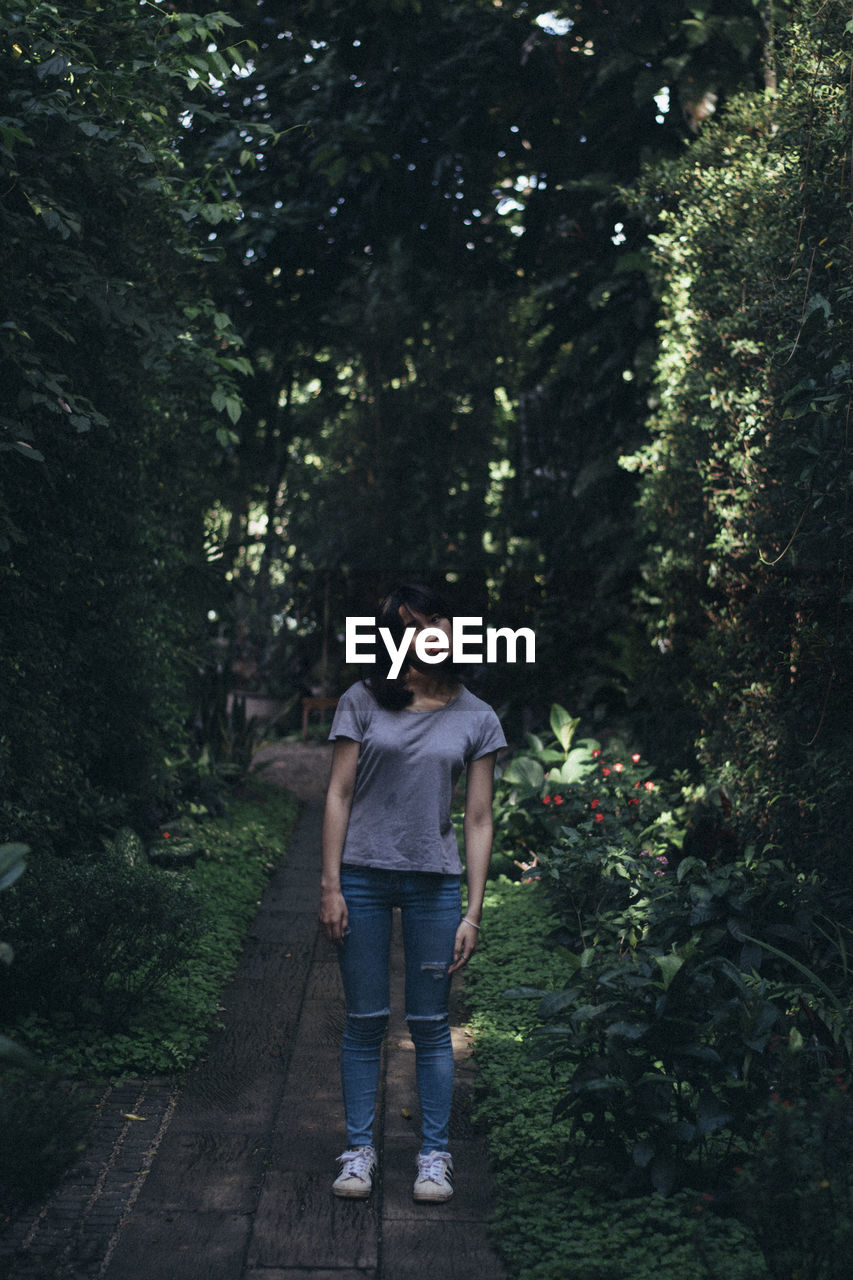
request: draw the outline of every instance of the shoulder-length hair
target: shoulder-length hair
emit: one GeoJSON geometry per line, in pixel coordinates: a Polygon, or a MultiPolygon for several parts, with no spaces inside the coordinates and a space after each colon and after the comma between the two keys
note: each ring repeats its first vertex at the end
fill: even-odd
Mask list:
{"type": "MultiPolygon", "coordinates": [[[[398,650],[407,626],[412,625],[400,616],[400,606],[429,618],[436,616],[451,619],[453,615],[448,602],[440,593],[418,583],[404,583],[397,586],[384,598],[379,607],[376,620],[377,626],[387,628],[398,650]]],[[[384,644],[377,644],[376,661],[369,675],[364,677],[364,682],[381,706],[393,710],[403,709],[411,700],[413,695],[404,682],[409,665],[405,663],[396,679],[390,679],[391,658],[384,644]]],[[[449,660],[441,666],[441,673],[452,680],[458,678],[449,660]]]]}

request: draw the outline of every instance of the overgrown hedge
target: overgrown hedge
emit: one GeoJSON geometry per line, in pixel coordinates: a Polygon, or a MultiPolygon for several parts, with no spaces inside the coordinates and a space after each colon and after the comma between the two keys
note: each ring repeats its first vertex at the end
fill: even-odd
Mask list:
{"type": "Polygon", "coordinates": [[[624,463],[641,474],[640,516],[648,544],[641,603],[660,657],[653,672],[661,708],[668,714],[673,684],[700,719],[699,755],[702,765],[728,788],[747,836],[853,887],[850,861],[840,836],[846,827],[851,794],[853,663],[851,632],[850,416],[853,405],[849,158],[852,140],[848,10],[842,5],[805,0],[779,53],[779,93],[739,97],[702,130],[680,161],[659,164],[646,172],[632,199],[649,224],[661,301],[660,344],[650,444],[624,463]]]}
{"type": "Polygon", "coordinates": [[[188,686],[197,678],[198,638],[215,588],[205,564],[202,524],[218,450],[229,443],[230,415],[240,411],[234,378],[244,367],[227,317],[218,312],[207,289],[210,226],[231,212],[202,164],[189,166],[180,153],[181,122],[211,107],[208,74],[228,74],[216,45],[233,19],[184,15],[122,0],[118,3],[5,5],[0,20],[0,173],[0,237],[5,245],[0,361],[3,401],[0,428],[0,838],[69,851],[126,820],[145,825],[171,804],[168,760],[180,755],[193,702],[188,686]]]}

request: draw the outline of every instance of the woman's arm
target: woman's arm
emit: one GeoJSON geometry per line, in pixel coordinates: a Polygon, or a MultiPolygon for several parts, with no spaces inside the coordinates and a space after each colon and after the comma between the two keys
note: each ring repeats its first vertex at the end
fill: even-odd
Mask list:
{"type": "Polygon", "coordinates": [[[324,933],[329,940],[337,944],[342,943],[347,925],[347,910],[340,886],[341,859],[355,784],[357,763],[361,744],[353,739],[340,738],[335,741],[329,785],[327,792],[322,833],[322,853],[321,898],[319,920],[324,933]]]}
{"type": "Polygon", "coordinates": [[[492,752],[471,762],[467,770],[466,803],[463,824],[468,895],[466,917],[461,923],[456,935],[451,973],[463,966],[476,949],[478,936],[478,927],[481,917],[488,869],[491,858],[493,838],[492,804],[494,767],[497,753],[492,752]]]}

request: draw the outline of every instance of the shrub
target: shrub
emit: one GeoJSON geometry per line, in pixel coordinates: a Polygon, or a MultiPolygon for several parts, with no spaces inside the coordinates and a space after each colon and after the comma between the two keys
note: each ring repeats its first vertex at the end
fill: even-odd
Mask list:
{"type": "Polygon", "coordinates": [[[74,949],[75,966],[89,965],[86,975],[72,972],[43,905],[53,906],[47,880],[41,914],[30,905],[21,915],[21,937],[27,919],[51,948],[41,960],[32,947],[34,971],[16,993],[20,1006],[7,1027],[23,1046],[71,1079],[168,1073],[189,1067],[201,1051],[216,1020],[221,987],[232,971],[267,879],[279,860],[298,811],[298,802],[290,794],[255,784],[231,804],[228,817],[176,825],[175,833],[185,829],[198,855],[189,869],[177,873],[134,863],[140,847],[125,830],[107,856],[116,874],[114,894],[108,882],[96,883],[97,863],[85,868],[85,876],[65,867],[74,902],[57,913],[74,949]],[[64,992],[64,1004],[50,992],[28,1005],[25,994],[40,982],[64,992]],[[87,962],[85,951],[96,918],[107,933],[87,962]],[[92,884],[96,910],[90,919],[80,895],[82,884],[92,884]],[[134,923],[131,909],[138,891],[144,907],[134,923]]]}
{"type": "Polygon", "coordinates": [[[6,907],[6,931],[16,952],[16,964],[4,978],[4,1003],[10,1014],[72,1012],[72,1016],[87,1015],[114,1032],[125,1026],[134,1009],[184,964],[202,927],[199,897],[188,881],[149,866],[146,862],[135,864],[113,849],[79,863],[48,853],[32,853],[27,881],[10,892],[6,907]]]}
{"type": "Polygon", "coordinates": [[[850,1260],[853,1247],[853,1105],[842,1080],[827,1077],[823,1089],[791,1099],[774,1090],[764,1112],[765,1128],[758,1141],[738,1167],[732,1198],[735,1214],[751,1228],[765,1256],[768,1272],[776,1280],[846,1280],[850,1273],[850,1260]]]}
{"type": "Polygon", "coordinates": [[[613,740],[605,753],[591,740],[571,746],[577,722],[555,705],[550,717],[561,751],[530,735],[531,750],[515,758],[499,782],[502,832],[522,831],[528,860],[520,864],[524,877],[540,879],[558,924],[550,932],[566,971],[557,991],[518,991],[523,998],[540,997],[537,1027],[529,1038],[559,1080],[559,1115],[570,1121],[573,1138],[584,1145],[583,1158],[604,1182],[634,1193],[649,1188],[668,1194],[680,1186],[723,1182],[730,1176],[732,1144],[748,1147],[768,1092],[783,1080],[799,1089],[812,1089],[829,1060],[846,1069],[853,1054],[853,1026],[847,996],[847,931],[831,923],[830,902],[817,877],[799,874],[780,859],[741,845],[726,794],[706,795],[703,787],[655,781],[641,754],[613,740]]]}
{"type": "Polygon", "coordinates": [[[558,1062],[553,1076],[529,1050],[528,1034],[535,1015],[532,1003],[504,998],[507,988],[559,990],[565,979],[564,956],[545,941],[557,922],[541,885],[514,883],[502,876],[487,889],[483,923],[483,941],[468,969],[465,992],[476,1034],[475,1049],[478,1065],[477,1119],[487,1134],[498,1188],[493,1230],[513,1280],[614,1280],[627,1274],[638,1280],[757,1280],[765,1274],[760,1255],[751,1242],[749,1227],[703,1210],[707,1202],[695,1193],[628,1199],[621,1197],[615,1180],[591,1188],[566,1118],[553,1115],[569,1074],[558,1062]]]}

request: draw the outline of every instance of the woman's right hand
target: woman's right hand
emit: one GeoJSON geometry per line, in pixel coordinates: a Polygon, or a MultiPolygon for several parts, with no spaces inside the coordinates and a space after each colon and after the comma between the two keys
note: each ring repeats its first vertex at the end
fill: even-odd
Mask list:
{"type": "Polygon", "coordinates": [[[322,929],[328,940],[336,945],[342,945],[348,924],[348,912],[345,900],[340,890],[322,892],[319,914],[319,921],[322,929]]]}

